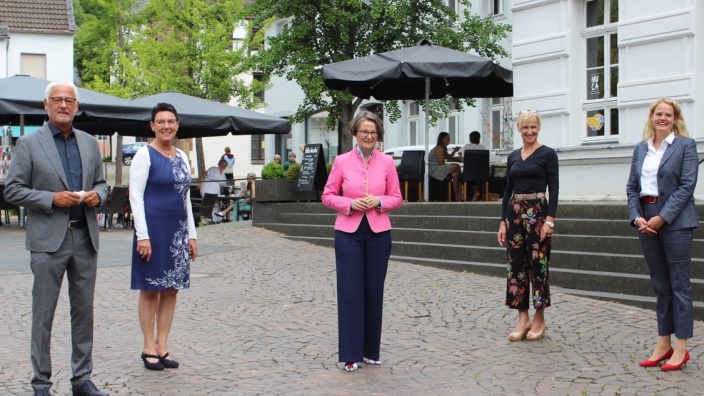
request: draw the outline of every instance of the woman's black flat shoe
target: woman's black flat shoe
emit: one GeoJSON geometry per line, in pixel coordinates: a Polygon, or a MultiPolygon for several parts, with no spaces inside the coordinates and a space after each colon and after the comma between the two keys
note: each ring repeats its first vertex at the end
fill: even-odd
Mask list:
{"type": "Polygon", "coordinates": [[[178,368],[180,364],[176,361],[172,359],[166,359],[169,355],[168,351],[164,356],[159,356],[158,358],[163,367],[168,368],[178,368]]]}
{"type": "Polygon", "coordinates": [[[162,362],[160,357],[156,355],[153,355],[142,353],[141,357],[143,361],[146,368],[150,370],[154,370],[159,371],[164,370],[165,366],[162,362]],[[156,362],[150,362],[146,359],[158,359],[158,361],[156,362]]]}

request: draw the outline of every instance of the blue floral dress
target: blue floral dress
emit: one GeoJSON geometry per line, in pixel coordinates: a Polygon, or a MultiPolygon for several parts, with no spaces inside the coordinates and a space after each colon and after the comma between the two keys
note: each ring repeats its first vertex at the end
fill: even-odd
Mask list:
{"type": "Polygon", "coordinates": [[[136,253],[136,233],[133,242],[132,273],[131,290],[141,290],[188,289],[190,284],[189,235],[188,231],[187,198],[191,180],[185,161],[179,153],[174,157],[165,157],[152,148],[148,147],[151,164],[143,198],[145,215],[152,251],[151,260],[147,262],[136,253]]]}

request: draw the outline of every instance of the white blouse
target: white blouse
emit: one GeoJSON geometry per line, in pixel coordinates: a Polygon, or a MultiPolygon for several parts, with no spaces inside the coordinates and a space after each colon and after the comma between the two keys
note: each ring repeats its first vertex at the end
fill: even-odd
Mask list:
{"type": "Polygon", "coordinates": [[[659,191],[657,183],[657,176],[660,163],[666,150],[673,141],[675,137],[675,133],[671,132],[666,139],[664,139],[659,148],[656,150],[653,145],[653,138],[647,142],[648,149],[642,166],[640,182],[641,190],[639,194],[640,197],[647,196],[659,196],[659,191]]]}

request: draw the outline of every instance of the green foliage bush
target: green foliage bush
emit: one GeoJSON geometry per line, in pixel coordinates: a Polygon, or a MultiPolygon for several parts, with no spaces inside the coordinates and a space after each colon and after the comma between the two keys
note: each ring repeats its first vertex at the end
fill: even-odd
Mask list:
{"type": "Polygon", "coordinates": [[[291,180],[298,180],[300,179],[301,169],[301,164],[299,163],[294,163],[287,169],[286,174],[288,179],[291,180]]]}
{"type": "Polygon", "coordinates": [[[271,180],[286,179],[286,174],[283,169],[283,166],[274,162],[269,162],[263,166],[261,173],[262,179],[271,180]]]}

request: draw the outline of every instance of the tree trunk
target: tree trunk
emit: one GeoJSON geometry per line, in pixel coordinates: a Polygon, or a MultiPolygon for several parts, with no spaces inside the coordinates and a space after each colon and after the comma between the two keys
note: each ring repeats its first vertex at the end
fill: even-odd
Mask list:
{"type": "Polygon", "coordinates": [[[197,167],[199,176],[205,173],[206,171],[206,166],[204,158],[204,154],[202,138],[198,137],[199,138],[195,138],[196,146],[197,167]]]}
{"type": "Polygon", "coordinates": [[[349,132],[349,125],[353,118],[356,107],[354,103],[342,102],[338,104],[339,108],[338,133],[339,146],[337,155],[351,150],[354,146],[353,137],[349,132]]]}
{"type": "Polygon", "coordinates": [[[122,175],[122,170],[123,164],[122,159],[122,152],[123,136],[118,133],[116,143],[115,169],[115,186],[123,186],[122,175]]]}

